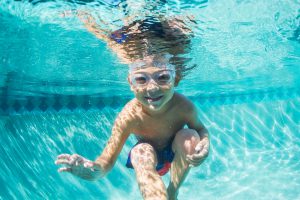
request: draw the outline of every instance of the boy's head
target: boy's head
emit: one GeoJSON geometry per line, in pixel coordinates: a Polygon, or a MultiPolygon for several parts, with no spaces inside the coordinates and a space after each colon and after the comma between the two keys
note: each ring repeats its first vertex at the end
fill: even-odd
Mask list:
{"type": "Polygon", "coordinates": [[[189,55],[191,47],[191,38],[193,37],[193,33],[190,27],[191,21],[189,18],[185,18],[179,19],[180,18],[163,19],[152,17],[147,17],[143,20],[139,20],[135,21],[129,25],[122,28],[122,33],[126,35],[126,41],[124,41],[120,47],[125,51],[121,55],[124,64],[140,63],[142,62],[151,63],[151,59],[158,62],[162,59],[158,58],[164,56],[158,56],[166,53],[173,56],[168,58],[168,63],[173,64],[176,70],[175,82],[174,84],[176,87],[187,72],[194,67],[188,64],[190,60],[189,55]]]}
{"type": "Polygon", "coordinates": [[[137,99],[141,104],[145,106],[151,110],[157,111],[164,107],[165,104],[170,101],[173,96],[174,92],[175,76],[176,76],[175,67],[169,63],[170,55],[166,55],[164,56],[148,56],[141,60],[135,62],[130,65],[129,70],[128,80],[130,84],[131,89],[134,93],[137,99]]]}

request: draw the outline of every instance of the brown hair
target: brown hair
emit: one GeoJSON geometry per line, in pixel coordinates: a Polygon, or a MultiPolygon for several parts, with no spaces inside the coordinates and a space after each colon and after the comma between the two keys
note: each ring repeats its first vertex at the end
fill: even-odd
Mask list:
{"type": "Polygon", "coordinates": [[[125,37],[125,39],[120,46],[126,53],[125,54],[126,60],[133,62],[137,60],[140,60],[147,56],[168,54],[172,55],[169,62],[174,65],[176,69],[176,73],[175,86],[177,86],[179,82],[186,73],[186,72],[195,67],[187,67],[186,64],[190,59],[185,56],[190,52],[192,32],[185,21],[176,18],[169,20],[160,20],[153,17],[149,17],[141,21],[135,21],[129,25],[122,28],[112,33],[123,34],[125,37]]]}

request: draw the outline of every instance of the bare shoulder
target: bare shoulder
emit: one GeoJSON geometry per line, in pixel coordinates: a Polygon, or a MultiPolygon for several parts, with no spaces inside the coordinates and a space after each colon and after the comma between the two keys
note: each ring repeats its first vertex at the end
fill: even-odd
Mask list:
{"type": "Polygon", "coordinates": [[[198,109],[194,103],[186,97],[182,95],[178,94],[177,94],[176,98],[180,99],[177,101],[180,102],[178,105],[180,111],[178,111],[186,122],[189,128],[199,131],[205,130],[207,132],[199,117],[198,109]]]}
{"type": "Polygon", "coordinates": [[[137,117],[137,113],[139,113],[139,107],[136,99],[133,99],[126,104],[118,115],[116,121],[114,122],[120,125],[118,126],[122,126],[124,128],[129,128],[133,126],[136,122],[138,118],[137,117]]]}
{"type": "Polygon", "coordinates": [[[140,104],[137,99],[133,98],[135,99],[133,99],[126,103],[126,104],[122,110],[122,112],[136,112],[140,110],[141,109],[140,104]]]}
{"type": "Polygon", "coordinates": [[[189,99],[185,96],[181,94],[177,93],[175,93],[175,99],[176,109],[176,113],[184,119],[184,120],[189,121],[194,118],[197,118],[198,114],[197,108],[196,107],[194,103],[189,99]]]}
{"type": "Polygon", "coordinates": [[[187,113],[194,112],[196,109],[196,107],[192,101],[190,100],[185,96],[179,93],[176,93],[174,94],[176,106],[181,111],[187,113]]]}

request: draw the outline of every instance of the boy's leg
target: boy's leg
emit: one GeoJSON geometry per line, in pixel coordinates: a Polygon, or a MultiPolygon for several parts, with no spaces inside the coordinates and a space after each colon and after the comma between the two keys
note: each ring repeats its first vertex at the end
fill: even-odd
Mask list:
{"type": "Polygon", "coordinates": [[[142,143],[135,146],[131,151],[131,162],[133,166],[136,173],[137,181],[142,195],[145,200],[167,200],[167,192],[164,184],[160,176],[156,170],[157,159],[155,151],[153,147],[149,144],[145,143],[142,143]]]}
{"type": "Polygon", "coordinates": [[[177,133],[173,142],[172,146],[174,153],[175,151],[175,156],[171,166],[171,178],[170,183],[167,190],[168,192],[169,199],[172,200],[177,199],[178,191],[181,184],[182,184],[190,169],[189,164],[186,160],[186,155],[189,155],[194,153],[195,152],[195,148],[200,139],[198,134],[195,130],[191,129],[183,129],[178,132],[177,133]]]}

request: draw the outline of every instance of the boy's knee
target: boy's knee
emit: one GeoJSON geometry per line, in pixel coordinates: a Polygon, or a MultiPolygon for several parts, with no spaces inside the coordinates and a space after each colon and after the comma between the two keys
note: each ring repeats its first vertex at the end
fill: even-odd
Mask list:
{"type": "Polygon", "coordinates": [[[142,143],[137,145],[131,150],[131,162],[133,166],[135,169],[140,168],[153,168],[156,166],[157,160],[155,151],[153,147],[149,144],[146,143],[142,143]]]}
{"type": "Polygon", "coordinates": [[[195,152],[195,148],[198,143],[200,140],[199,134],[198,134],[196,130],[192,129],[183,129],[176,133],[176,135],[173,144],[173,149],[176,151],[180,151],[181,153],[188,154],[192,154],[195,152]]]}

